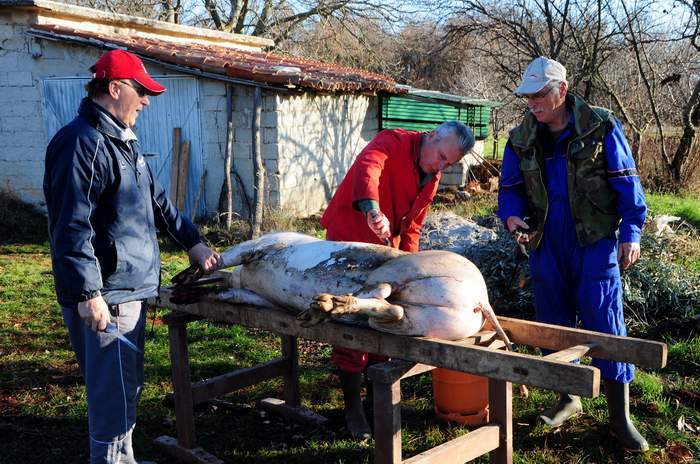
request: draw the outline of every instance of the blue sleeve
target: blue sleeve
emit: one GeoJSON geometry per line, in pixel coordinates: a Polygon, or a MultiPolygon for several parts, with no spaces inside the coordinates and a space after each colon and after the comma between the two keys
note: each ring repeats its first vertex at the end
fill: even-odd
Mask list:
{"type": "Polygon", "coordinates": [[[49,220],[49,236],[51,245],[52,263],[57,286],[69,289],[71,293],[70,298],[76,300],[82,295],[101,289],[103,285],[100,266],[93,247],[95,233],[94,226],[94,213],[105,185],[105,179],[109,177],[109,170],[102,155],[103,140],[97,137],[82,137],[68,130],[64,130],[54,138],[47,149],[44,182],[44,190],[49,220]]]}
{"type": "Polygon", "coordinates": [[[604,140],[604,148],[606,156],[608,180],[612,188],[618,195],[617,211],[621,219],[619,239],[620,243],[631,242],[639,242],[642,228],[646,217],[647,209],[645,199],[630,148],[624,135],[620,121],[616,120],[613,129],[606,136],[604,140]]]}
{"type": "Polygon", "coordinates": [[[527,206],[527,202],[524,181],[519,165],[517,157],[508,142],[504,150],[498,194],[498,209],[497,214],[505,225],[508,217],[515,216],[522,218],[526,216],[527,206]]]}
{"type": "Polygon", "coordinates": [[[198,243],[203,242],[197,228],[185,215],[180,212],[168,197],[165,191],[162,187],[155,179],[149,167],[148,168],[151,179],[153,191],[153,205],[156,225],[161,233],[165,234],[177,245],[183,250],[188,251],[198,243]]]}

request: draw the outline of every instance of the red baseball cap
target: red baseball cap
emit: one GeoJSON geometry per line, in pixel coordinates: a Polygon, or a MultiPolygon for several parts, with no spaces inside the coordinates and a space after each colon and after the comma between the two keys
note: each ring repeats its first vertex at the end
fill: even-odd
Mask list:
{"type": "Polygon", "coordinates": [[[155,96],[164,92],[167,89],[150,77],[141,59],[129,52],[124,50],[113,50],[106,53],[94,64],[92,68],[95,78],[106,79],[131,79],[135,81],[145,89],[149,95],[155,96]]]}

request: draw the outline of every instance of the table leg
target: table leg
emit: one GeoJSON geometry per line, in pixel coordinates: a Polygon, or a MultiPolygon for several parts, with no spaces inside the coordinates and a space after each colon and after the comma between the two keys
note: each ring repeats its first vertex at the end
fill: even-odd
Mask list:
{"type": "Polygon", "coordinates": [[[182,447],[191,448],[195,447],[195,438],[193,404],[191,378],[187,342],[187,333],[186,322],[173,319],[168,320],[168,332],[169,336],[171,365],[175,407],[177,436],[178,442],[182,447]]]}
{"type": "Polygon", "coordinates": [[[499,439],[499,447],[490,453],[490,462],[493,464],[512,464],[513,460],[513,437],[512,414],[512,383],[504,381],[489,379],[489,405],[490,423],[498,424],[500,428],[499,439]]]}

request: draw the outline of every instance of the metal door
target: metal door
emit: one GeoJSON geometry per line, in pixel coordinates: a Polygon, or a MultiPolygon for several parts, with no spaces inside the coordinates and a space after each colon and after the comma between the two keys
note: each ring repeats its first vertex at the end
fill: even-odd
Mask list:
{"type": "MultiPolygon", "coordinates": [[[[202,147],[198,80],[191,77],[175,77],[153,76],[167,88],[166,92],[156,97],[150,97],[150,106],[140,113],[134,130],[148,162],[158,182],[170,193],[173,140],[173,128],[180,127],[182,140],[190,141],[190,151],[184,213],[188,216],[202,215],[206,210],[204,186],[202,176],[204,171],[202,147]],[[198,196],[199,200],[196,210],[194,203],[198,196]]],[[[86,96],[84,87],[89,78],[48,78],[43,80],[45,119],[49,141],[59,129],[71,121],[75,116],[81,100],[86,96]]]]}

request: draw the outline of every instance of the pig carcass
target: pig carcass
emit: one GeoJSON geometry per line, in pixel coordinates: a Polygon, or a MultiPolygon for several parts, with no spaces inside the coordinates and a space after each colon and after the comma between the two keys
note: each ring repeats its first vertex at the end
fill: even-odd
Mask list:
{"type": "MultiPolygon", "coordinates": [[[[296,233],[283,232],[264,235],[259,238],[233,246],[222,253],[223,267],[238,266],[227,280],[228,289],[217,294],[216,299],[239,303],[288,308],[297,313],[303,325],[311,325],[328,318],[350,315],[368,316],[369,325],[374,329],[395,334],[432,337],[449,340],[458,340],[473,335],[481,329],[486,316],[509,347],[507,338],[499,326],[488,300],[487,289],[482,275],[474,264],[460,255],[446,251],[424,251],[409,253],[381,245],[353,242],[327,241],[296,233]]],[[[180,285],[193,281],[192,271],[186,271],[172,280],[180,285]]]]}

